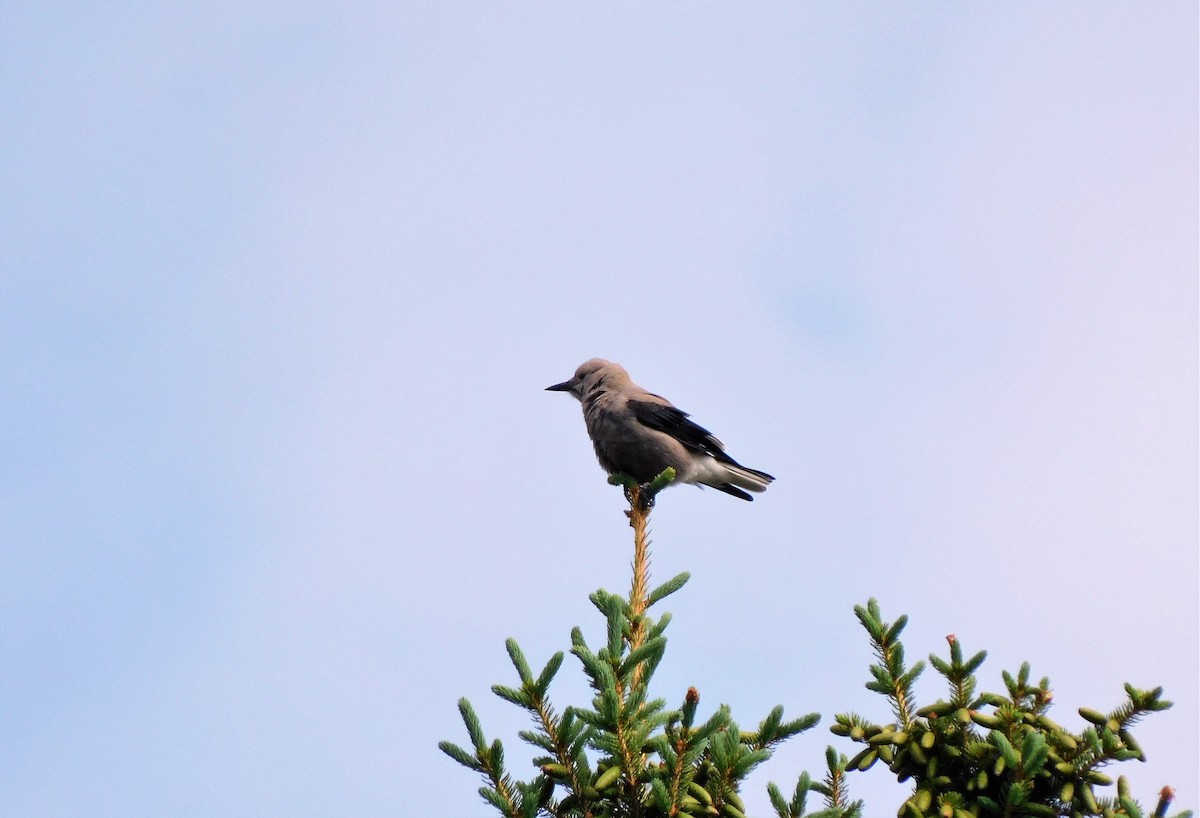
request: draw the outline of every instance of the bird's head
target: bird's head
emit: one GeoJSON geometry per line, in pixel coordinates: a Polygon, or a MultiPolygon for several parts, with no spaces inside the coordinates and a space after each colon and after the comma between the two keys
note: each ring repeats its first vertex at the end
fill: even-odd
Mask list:
{"type": "Polygon", "coordinates": [[[560,391],[569,393],[578,400],[582,401],[585,395],[596,389],[609,388],[629,381],[629,376],[625,369],[618,364],[599,358],[593,358],[580,365],[570,380],[547,387],[545,391],[560,391]]]}

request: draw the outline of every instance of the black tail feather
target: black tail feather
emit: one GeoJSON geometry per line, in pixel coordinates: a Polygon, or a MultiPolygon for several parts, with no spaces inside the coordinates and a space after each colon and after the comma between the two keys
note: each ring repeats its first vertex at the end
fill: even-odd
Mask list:
{"type": "Polygon", "coordinates": [[[729,483],[718,485],[704,484],[709,485],[713,488],[741,499],[748,501],[753,501],[753,497],[748,493],[729,483]]]}

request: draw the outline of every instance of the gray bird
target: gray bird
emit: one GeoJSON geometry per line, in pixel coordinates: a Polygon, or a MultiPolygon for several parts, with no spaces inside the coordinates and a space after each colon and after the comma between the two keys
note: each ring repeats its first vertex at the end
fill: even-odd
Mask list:
{"type": "Polygon", "coordinates": [[[748,501],[754,499],[745,491],[762,492],[774,479],[771,475],[742,466],[725,453],[723,443],[663,397],[649,392],[634,384],[623,366],[594,357],[579,366],[571,380],[548,387],[547,391],[566,391],[581,402],[587,429],[600,465],[609,473],[626,473],[642,484],[651,481],[668,466],[675,468],[677,482],[708,486],[748,501]]]}

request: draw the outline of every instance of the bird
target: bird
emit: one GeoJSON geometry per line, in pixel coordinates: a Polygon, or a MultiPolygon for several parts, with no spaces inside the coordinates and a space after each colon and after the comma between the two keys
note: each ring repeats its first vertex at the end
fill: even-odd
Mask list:
{"type": "Polygon", "coordinates": [[[610,474],[627,474],[643,484],[648,483],[668,467],[675,469],[677,482],[710,487],[747,501],[754,500],[748,492],[762,492],[776,478],[764,472],[744,467],[727,454],[723,443],[668,400],[635,384],[621,365],[599,358],[592,358],[579,366],[570,380],[547,387],[546,391],[566,392],[581,402],[586,426],[600,465],[610,474]]]}

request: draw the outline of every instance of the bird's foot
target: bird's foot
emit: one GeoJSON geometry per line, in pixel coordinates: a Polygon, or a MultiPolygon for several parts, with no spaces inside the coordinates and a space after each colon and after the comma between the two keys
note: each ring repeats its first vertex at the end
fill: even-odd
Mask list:
{"type": "Polygon", "coordinates": [[[645,513],[650,511],[654,507],[656,494],[674,480],[676,473],[673,468],[668,467],[652,480],[645,483],[640,483],[630,475],[622,473],[609,474],[608,482],[613,485],[621,485],[625,496],[630,505],[630,510],[625,512],[630,518],[634,510],[645,513]]]}

